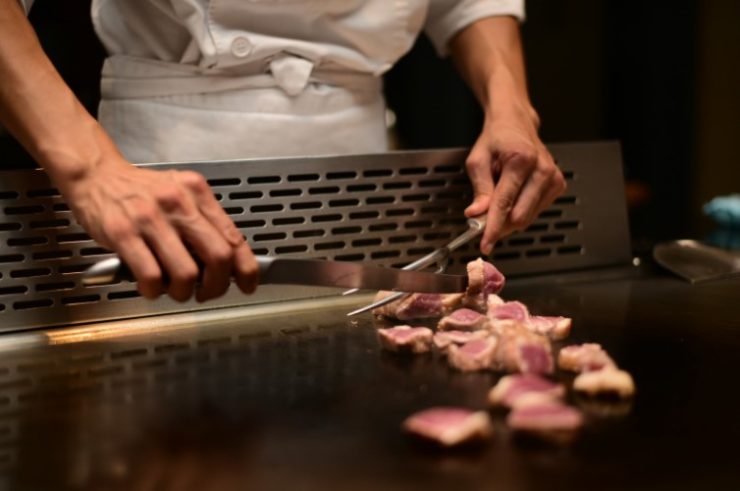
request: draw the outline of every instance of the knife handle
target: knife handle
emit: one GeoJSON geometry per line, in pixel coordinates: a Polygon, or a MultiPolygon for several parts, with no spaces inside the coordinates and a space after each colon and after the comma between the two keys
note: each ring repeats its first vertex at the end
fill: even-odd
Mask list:
{"type": "MultiPolygon", "coordinates": [[[[91,266],[83,273],[82,280],[82,284],[86,286],[93,286],[110,284],[125,280],[135,282],[136,278],[128,267],[118,256],[115,256],[95,263],[91,266]]],[[[274,257],[258,255],[254,258],[256,258],[261,277],[265,275],[270,266],[274,260],[274,257]]],[[[202,263],[195,257],[201,273],[203,269],[202,263]]],[[[164,282],[168,282],[165,275],[164,282]]],[[[198,280],[200,282],[200,273],[198,280]]]]}

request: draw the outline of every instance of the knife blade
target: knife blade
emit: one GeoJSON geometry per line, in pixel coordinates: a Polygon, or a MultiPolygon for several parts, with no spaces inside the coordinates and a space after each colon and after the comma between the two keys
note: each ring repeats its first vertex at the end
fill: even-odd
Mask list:
{"type": "MultiPolygon", "coordinates": [[[[425,293],[441,293],[462,292],[467,288],[468,276],[460,275],[439,274],[429,272],[407,271],[391,268],[365,265],[360,263],[306,259],[278,258],[267,256],[256,256],[260,271],[260,284],[281,284],[304,285],[401,291],[425,293]]],[[[135,280],[127,266],[116,256],[96,263],[86,270],[82,279],[83,284],[88,286],[108,284],[121,280],[135,280]]]]}

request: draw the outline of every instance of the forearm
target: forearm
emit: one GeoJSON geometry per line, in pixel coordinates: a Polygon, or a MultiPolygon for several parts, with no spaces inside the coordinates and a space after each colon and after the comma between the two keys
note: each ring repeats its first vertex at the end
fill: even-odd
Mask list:
{"type": "Polygon", "coordinates": [[[114,146],[98,123],[83,107],[55,69],[43,50],[30,24],[16,0],[0,0],[0,123],[14,135],[41,166],[45,168],[57,185],[63,188],[86,175],[106,157],[117,152],[114,146]]]}
{"type": "Polygon", "coordinates": [[[519,30],[518,21],[510,16],[482,18],[456,34],[450,41],[450,51],[459,70],[471,88],[487,114],[491,112],[509,113],[513,111],[524,112],[538,125],[537,115],[531,105],[527,89],[523,52],[519,30]]]}

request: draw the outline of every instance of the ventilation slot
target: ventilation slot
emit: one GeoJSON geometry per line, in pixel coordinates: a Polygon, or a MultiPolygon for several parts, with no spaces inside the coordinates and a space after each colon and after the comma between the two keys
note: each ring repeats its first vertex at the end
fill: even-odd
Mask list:
{"type": "Polygon", "coordinates": [[[51,268],[33,268],[31,269],[17,270],[11,271],[10,276],[13,278],[25,278],[41,276],[47,276],[51,274],[51,268]]]}
{"type": "Polygon", "coordinates": [[[357,177],[357,172],[351,171],[346,172],[328,172],[325,177],[329,180],[349,179],[353,179],[357,177]]]}
{"type": "Polygon", "coordinates": [[[572,229],[578,229],[579,227],[579,222],[577,221],[563,221],[565,222],[561,222],[555,223],[555,229],[561,230],[572,229]]]}
{"type": "Polygon", "coordinates": [[[13,308],[17,310],[23,310],[37,308],[48,307],[53,305],[53,299],[39,299],[37,300],[21,301],[13,303],[13,308]]]}
{"type": "Polygon", "coordinates": [[[7,241],[8,246],[14,247],[25,246],[42,245],[48,243],[48,238],[43,236],[37,236],[35,237],[25,237],[9,238],[7,241]]]}
{"type": "Polygon", "coordinates": [[[61,302],[64,305],[72,306],[73,305],[83,304],[96,302],[100,300],[100,295],[96,294],[92,295],[74,296],[62,298],[61,302]]]}
{"type": "Polygon", "coordinates": [[[300,196],[303,192],[299,189],[286,189],[282,190],[271,190],[268,194],[272,197],[283,197],[300,196]]]}
{"type": "Polygon", "coordinates": [[[238,178],[224,178],[222,179],[213,179],[207,180],[208,184],[212,187],[240,186],[242,180],[238,178]]]}
{"type": "Polygon", "coordinates": [[[300,238],[317,237],[321,237],[326,233],[322,230],[303,230],[301,231],[295,231],[293,234],[294,238],[300,238]]]}
{"type": "Polygon", "coordinates": [[[66,219],[53,219],[55,220],[33,221],[30,222],[30,228],[35,229],[62,228],[70,225],[70,220],[66,219]]]}
{"type": "Polygon", "coordinates": [[[328,187],[309,188],[309,195],[331,194],[337,194],[339,191],[339,187],[331,186],[329,187],[328,187]]]}
{"type": "Polygon", "coordinates": [[[127,299],[136,298],[141,296],[139,292],[135,290],[131,290],[127,291],[122,291],[112,292],[108,293],[107,298],[110,300],[122,300],[127,299]]]}
{"type": "Polygon", "coordinates": [[[60,194],[58,190],[54,188],[49,188],[45,189],[40,189],[30,190],[25,194],[30,198],[43,198],[60,197],[60,194]]]}
{"type": "Polygon", "coordinates": [[[308,174],[288,175],[288,182],[309,182],[318,181],[320,178],[319,174],[312,173],[308,174]]]}
{"type": "Polygon", "coordinates": [[[24,206],[6,207],[4,210],[6,215],[19,215],[34,214],[41,213],[45,211],[45,207],[40,205],[31,205],[29,206],[24,206]]]}
{"type": "Polygon", "coordinates": [[[5,231],[12,231],[21,230],[22,226],[21,223],[0,223],[0,232],[5,231]]]}
{"type": "Polygon", "coordinates": [[[302,203],[293,203],[289,206],[293,210],[298,210],[319,209],[323,206],[321,202],[304,202],[302,203]]]}
{"type": "Polygon", "coordinates": [[[256,228],[263,227],[267,224],[265,220],[248,220],[244,221],[236,221],[235,224],[237,228],[256,228]]]}
{"type": "Polygon", "coordinates": [[[279,255],[280,254],[284,254],[299,253],[308,251],[308,245],[296,245],[292,246],[284,246],[275,248],[275,253],[279,255]]]}
{"type": "Polygon", "coordinates": [[[17,192],[11,191],[4,191],[0,192],[0,200],[7,200],[16,199],[20,196],[17,192]]]}
{"type": "Polygon", "coordinates": [[[348,192],[364,192],[373,191],[377,189],[377,186],[374,184],[358,184],[356,185],[350,185],[346,188],[348,192]]]}
{"type": "Polygon", "coordinates": [[[73,282],[69,281],[67,282],[63,282],[43,283],[35,285],[35,290],[38,292],[57,291],[68,290],[72,289],[77,285],[73,282]]]}
{"type": "Polygon", "coordinates": [[[301,217],[287,217],[285,218],[276,218],[272,220],[273,225],[279,226],[301,224],[305,222],[305,218],[301,217]]]}
{"type": "Polygon", "coordinates": [[[390,169],[370,169],[372,170],[367,170],[363,172],[363,176],[367,178],[384,177],[388,177],[393,175],[393,171],[390,169]]]}
{"type": "Polygon", "coordinates": [[[236,192],[228,194],[231,200],[244,200],[257,199],[262,198],[264,193],[260,191],[251,191],[247,192],[236,192]]]}
{"type": "Polygon", "coordinates": [[[82,233],[72,233],[68,234],[61,234],[56,236],[56,241],[60,244],[65,243],[90,241],[91,239],[88,234],[82,233]]]}

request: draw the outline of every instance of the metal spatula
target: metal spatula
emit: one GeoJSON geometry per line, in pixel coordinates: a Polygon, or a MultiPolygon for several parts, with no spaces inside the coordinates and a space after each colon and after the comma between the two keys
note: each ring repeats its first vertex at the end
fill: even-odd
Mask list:
{"type": "Polygon", "coordinates": [[[710,246],[694,240],[677,240],[656,245],[653,251],[653,258],[662,266],[693,284],[707,281],[740,276],[740,256],[722,249],[710,246]]]}

